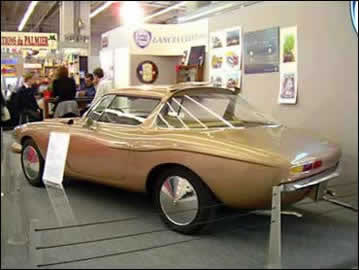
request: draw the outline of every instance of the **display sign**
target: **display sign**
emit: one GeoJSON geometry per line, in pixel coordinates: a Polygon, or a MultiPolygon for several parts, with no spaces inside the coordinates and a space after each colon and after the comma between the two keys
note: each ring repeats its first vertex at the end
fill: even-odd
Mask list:
{"type": "Polygon", "coordinates": [[[357,33],[358,33],[358,1],[350,1],[350,12],[351,18],[353,25],[354,28],[357,33]]]}
{"type": "Polygon", "coordinates": [[[5,77],[15,77],[17,74],[16,70],[16,66],[14,65],[1,65],[1,75],[5,77]]]}
{"type": "Polygon", "coordinates": [[[278,100],[279,104],[296,104],[297,98],[297,46],[297,27],[296,26],[292,27],[282,28],[280,30],[280,88],[278,100]]]}
{"type": "Polygon", "coordinates": [[[200,20],[200,21],[182,24],[165,25],[157,24],[145,24],[140,28],[130,27],[129,32],[128,30],[130,36],[128,37],[129,43],[130,53],[137,55],[153,55],[174,56],[178,56],[182,55],[184,51],[191,47],[204,45],[208,45],[208,19],[200,20]]]}
{"type": "Polygon", "coordinates": [[[57,33],[40,33],[18,32],[1,32],[1,45],[2,49],[11,48],[24,48],[37,50],[41,49],[45,49],[50,50],[57,49],[57,33]]]}
{"type": "Polygon", "coordinates": [[[242,51],[241,46],[242,42],[241,37],[241,30],[240,26],[235,28],[225,29],[226,30],[211,33],[210,38],[210,78],[215,87],[234,88],[240,88],[241,84],[241,59],[242,51]]]}
{"type": "Polygon", "coordinates": [[[155,82],[158,76],[158,69],[156,65],[151,61],[145,61],[141,63],[140,63],[137,68],[136,70],[137,78],[143,83],[151,83],[155,82]]]}
{"type": "Polygon", "coordinates": [[[57,186],[62,187],[65,166],[68,150],[70,138],[70,135],[66,133],[52,132],[51,131],[48,145],[46,157],[43,178],[45,184],[48,183],[57,186]]]}
{"type": "Polygon", "coordinates": [[[1,65],[16,65],[18,63],[18,59],[16,58],[4,58],[6,59],[1,59],[1,65]]]}
{"type": "Polygon", "coordinates": [[[244,38],[244,70],[246,74],[260,73],[275,72],[279,72],[279,27],[274,28],[252,32],[245,33],[244,38]]]}

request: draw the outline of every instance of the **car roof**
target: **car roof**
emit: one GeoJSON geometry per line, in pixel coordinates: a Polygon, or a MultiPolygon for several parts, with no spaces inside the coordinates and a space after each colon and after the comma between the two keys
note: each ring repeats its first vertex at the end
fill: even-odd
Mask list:
{"type": "MultiPolygon", "coordinates": [[[[202,90],[206,89],[213,88],[213,84],[206,82],[185,82],[187,83],[182,83],[171,85],[145,85],[133,87],[125,88],[113,89],[109,94],[124,94],[156,98],[163,98],[186,89],[191,89],[202,90]]],[[[232,91],[227,89],[229,93],[232,91]]]]}

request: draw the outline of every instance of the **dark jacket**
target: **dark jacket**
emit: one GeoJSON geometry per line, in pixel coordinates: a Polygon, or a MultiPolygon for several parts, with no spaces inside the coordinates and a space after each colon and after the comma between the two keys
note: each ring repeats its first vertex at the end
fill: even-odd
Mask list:
{"type": "Polygon", "coordinates": [[[57,104],[63,101],[73,100],[75,99],[76,91],[76,85],[74,79],[68,78],[60,78],[62,79],[58,79],[54,80],[53,85],[53,96],[58,98],[57,104]]]}
{"type": "Polygon", "coordinates": [[[16,105],[19,115],[19,119],[22,122],[18,124],[24,124],[22,123],[37,121],[41,121],[42,119],[41,111],[38,105],[34,95],[36,91],[32,88],[26,88],[24,85],[18,89],[14,98],[15,98],[16,105]]]}
{"type": "Polygon", "coordinates": [[[30,88],[26,88],[23,84],[17,91],[16,98],[17,108],[19,113],[21,113],[25,111],[37,111],[40,109],[35,98],[34,93],[34,89],[30,88]]]}
{"type": "Polygon", "coordinates": [[[6,104],[5,99],[3,95],[2,91],[0,91],[1,93],[0,92],[1,96],[1,128],[3,125],[3,119],[2,121],[3,113],[3,109],[5,108],[6,104]]]}

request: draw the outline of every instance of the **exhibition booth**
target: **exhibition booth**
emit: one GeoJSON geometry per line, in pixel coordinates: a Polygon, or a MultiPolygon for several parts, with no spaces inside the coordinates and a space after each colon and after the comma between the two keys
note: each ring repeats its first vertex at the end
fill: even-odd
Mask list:
{"type": "MultiPolygon", "coordinates": [[[[2,145],[2,210],[6,210],[6,218],[2,223],[2,241],[8,249],[1,253],[7,265],[16,266],[13,254],[28,251],[23,257],[23,265],[39,268],[65,267],[74,268],[221,268],[262,268],[273,269],[307,267],[331,268],[341,266],[357,269],[357,256],[358,208],[358,132],[358,34],[353,11],[357,6],[343,2],[330,3],[297,1],[291,4],[278,1],[258,2],[248,4],[196,20],[174,24],[137,24],[123,25],[101,34],[99,60],[105,75],[101,88],[110,80],[113,86],[98,101],[91,104],[80,117],[53,117],[44,121],[23,124],[4,134],[2,145]]],[[[25,71],[49,77],[52,69],[65,64],[78,85],[88,71],[89,50],[57,44],[57,34],[2,32],[2,89],[18,87],[25,71]]],[[[48,103],[56,103],[56,98],[47,98],[44,118],[49,118],[48,103]]],[[[83,97],[77,97],[73,101],[79,102],[83,97]]]]}
{"type": "Polygon", "coordinates": [[[210,81],[214,86],[235,89],[240,89],[244,75],[249,74],[272,73],[280,73],[278,102],[282,104],[295,104],[297,97],[297,83],[298,79],[297,64],[297,29],[295,25],[287,27],[275,27],[256,31],[244,32],[245,28],[238,26],[222,29],[218,31],[210,31],[208,19],[204,19],[196,22],[170,25],[164,25],[146,24],[138,26],[123,26],[102,34],[100,57],[101,66],[104,70],[108,80],[113,81],[114,88],[120,88],[145,84],[150,85],[168,85],[189,81],[210,81]]]}
{"type": "MultiPolygon", "coordinates": [[[[139,26],[123,26],[102,34],[100,57],[101,67],[103,68],[109,79],[113,80],[115,88],[140,85],[144,84],[163,85],[168,85],[173,84],[181,80],[177,74],[176,67],[181,65],[185,53],[190,58],[190,52],[192,47],[192,59],[186,59],[188,63],[183,62],[184,66],[191,66],[195,69],[204,65],[204,57],[208,49],[208,19],[196,22],[183,24],[166,25],[146,24],[139,26]],[[202,56],[202,60],[198,59],[202,56]]],[[[194,70],[193,81],[198,72],[194,70]]]]}

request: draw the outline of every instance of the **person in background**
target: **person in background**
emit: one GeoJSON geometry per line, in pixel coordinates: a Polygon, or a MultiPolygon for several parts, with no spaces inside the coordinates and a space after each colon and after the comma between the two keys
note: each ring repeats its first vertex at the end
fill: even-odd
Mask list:
{"type": "Polygon", "coordinates": [[[56,75],[54,71],[51,70],[49,73],[49,77],[48,75],[49,81],[48,87],[49,95],[52,96],[53,96],[53,83],[56,79],[56,75]]]}
{"type": "Polygon", "coordinates": [[[43,112],[45,109],[44,101],[44,97],[46,93],[47,90],[48,92],[49,84],[49,80],[46,78],[44,78],[41,82],[39,88],[37,97],[35,94],[35,96],[37,99],[38,106],[40,107],[43,112]]]}
{"type": "Polygon", "coordinates": [[[41,81],[39,77],[37,75],[35,79],[33,75],[33,80],[32,87],[34,94],[38,94],[40,83],[41,81]]]}
{"type": "Polygon", "coordinates": [[[94,83],[96,90],[96,94],[91,104],[91,105],[96,103],[102,96],[108,93],[112,90],[112,85],[111,81],[105,80],[104,77],[104,73],[102,69],[100,68],[96,68],[93,73],[94,77],[94,83]]]}
{"type": "Polygon", "coordinates": [[[48,90],[49,84],[49,80],[46,78],[44,78],[40,83],[38,91],[40,95],[41,94],[45,91],[48,90]]]}
{"type": "Polygon", "coordinates": [[[16,97],[17,110],[20,116],[20,125],[28,121],[30,122],[37,121],[41,121],[42,117],[41,110],[38,105],[34,95],[34,90],[32,86],[33,82],[33,75],[29,73],[24,75],[24,81],[22,86],[17,90],[16,97]]]}
{"type": "Polygon", "coordinates": [[[76,90],[76,85],[74,79],[69,78],[68,69],[64,66],[60,66],[57,71],[57,77],[53,82],[53,96],[57,99],[55,105],[54,111],[55,111],[57,104],[58,104],[63,101],[75,100],[76,90]]]}
{"type": "MultiPolygon", "coordinates": [[[[2,90],[0,91],[1,97],[1,128],[3,127],[3,123],[10,120],[10,118],[11,118],[8,110],[6,106],[6,102],[4,96],[3,97],[3,92],[2,90]]],[[[1,131],[2,133],[2,128],[1,131]]],[[[2,137],[2,134],[1,135],[2,137]]]]}
{"type": "Polygon", "coordinates": [[[94,98],[96,94],[96,90],[94,84],[94,77],[91,73],[85,75],[85,89],[84,87],[85,92],[85,96],[88,97],[94,98]]]}

